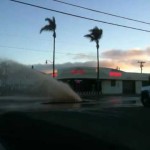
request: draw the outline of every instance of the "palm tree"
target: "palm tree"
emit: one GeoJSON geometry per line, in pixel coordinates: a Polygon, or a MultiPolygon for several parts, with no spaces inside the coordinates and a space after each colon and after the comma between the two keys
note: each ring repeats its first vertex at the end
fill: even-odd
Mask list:
{"type": "Polygon", "coordinates": [[[103,30],[98,28],[99,27],[94,27],[94,28],[89,30],[90,34],[88,34],[83,37],[85,37],[89,38],[91,42],[95,41],[96,42],[97,54],[97,84],[98,96],[98,100],[99,98],[99,89],[100,91],[99,86],[99,40],[101,39],[103,32],[103,30]]]}
{"type": "Polygon", "coordinates": [[[41,28],[40,33],[42,33],[44,31],[52,31],[53,33],[53,39],[54,37],[53,44],[53,78],[55,75],[55,45],[56,31],[56,24],[54,16],[52,19],[46,18],[45,21],[48,21],[49,24],[44,26],[45,27],[41,28]]]}

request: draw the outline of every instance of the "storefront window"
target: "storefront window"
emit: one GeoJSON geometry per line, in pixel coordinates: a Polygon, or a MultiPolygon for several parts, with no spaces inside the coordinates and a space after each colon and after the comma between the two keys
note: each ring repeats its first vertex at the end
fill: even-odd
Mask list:
{"type": "Polygon", "coordinates": [[[111,80],[111,85],[112,87],[116,86],[116,80],[111,80]]]}

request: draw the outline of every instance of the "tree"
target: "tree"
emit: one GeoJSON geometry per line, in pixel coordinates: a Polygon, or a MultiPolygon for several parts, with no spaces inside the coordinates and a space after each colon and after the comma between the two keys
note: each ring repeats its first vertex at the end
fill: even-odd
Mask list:
{"type": "Polygon", "coordinates": [[[94,27],[94,28],[89,30],[90,34],[85,35],[84,37],[89,38],[91,42],[95,41],[96,42],[97,54],[97,83],[98,97],[99,99],[99,89],[100,91],[99,82],[99,40],[101,39],[103,32],[103,30],[98,28],[99,27],[94,27]]]}
{"type": "Polygon", "coordinates": [[[45,19],[46,22],[47,20],[49,24],[44,26],[45,27],[41,28],[40,33],[42,33],[44,31],[48,31],[53,32],[53,40],[54,38],[53,43],[53,78],[55,75],[55,46],[56,32],[56,24],[54,16],[52,19],[48,18],[45,19]]]}

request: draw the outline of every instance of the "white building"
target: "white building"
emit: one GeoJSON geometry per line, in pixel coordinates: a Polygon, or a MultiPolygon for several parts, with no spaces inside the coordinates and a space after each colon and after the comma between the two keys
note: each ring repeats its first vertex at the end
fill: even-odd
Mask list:
{"type": "MultiPolygon", "coordinates": [[[[120,70],[108,68],[100,68],[99,83],[102,94],[140,94],[141,87],[146,84],[148,84],[149,80],[150,74],[132,73],[125,72],[120,70]]],[[[97,73],[96,68],[92,67],[70,67],[72,68],[67,68],[59,70],[58,69],[58,74],[57,79],[61,80],[68,83],[75,91],[80,92],[93,92],[97,91],[97,73]]]]}

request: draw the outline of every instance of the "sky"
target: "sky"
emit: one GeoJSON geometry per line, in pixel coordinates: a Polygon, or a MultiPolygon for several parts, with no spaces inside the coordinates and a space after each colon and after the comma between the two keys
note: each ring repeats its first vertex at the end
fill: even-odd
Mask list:
{"type": "MultiPolygon", "coordinates": [[[[103,35],[100,41],[100,66],[103,67],[115,68],[118,66],[121,70],[129,72],[140,72],[140,63],[137,61],[144,61],[143,73],[150,73],[150,32],[144,32],[103,23],[83,19],[70,16],[25,5],[13,2],[9,0],[1,0],[0,9],[1,10],[0,17],[1,21],[0,26],[0,59],[10,59],[26,65],[34,65],[45,66],[45,61],[49,59],[49,66],[52,66],[53,46],[53,38],[51,32],[45,32],[39,33],[40,29],[49,23],[45,21],[45,18],[50,18],[55,17],[57,26],[56,31],[57,36],[56,39],[56,66],[63,66],[63,67],[71,65],[81,65],[96,66],[96,44],[83,36],[88,34],[90,29],[94,28],[96,26],[103,30],[103,35]]],[[[117,15],[139,20],[150,23],[149,15],[150,13],[150,1],[146,0],[127,0],[123,1],[119,0],[63,0],[61,1],[81,6],[117,15]]],[[[150,24],[144,24],[110,16],[77,8],[56,2],[52,0],[19,0],[19,1],[33,4],[48,8],[65,12],[94,19],[132,27],[146,30],[150,30],[150,24]]]]}

